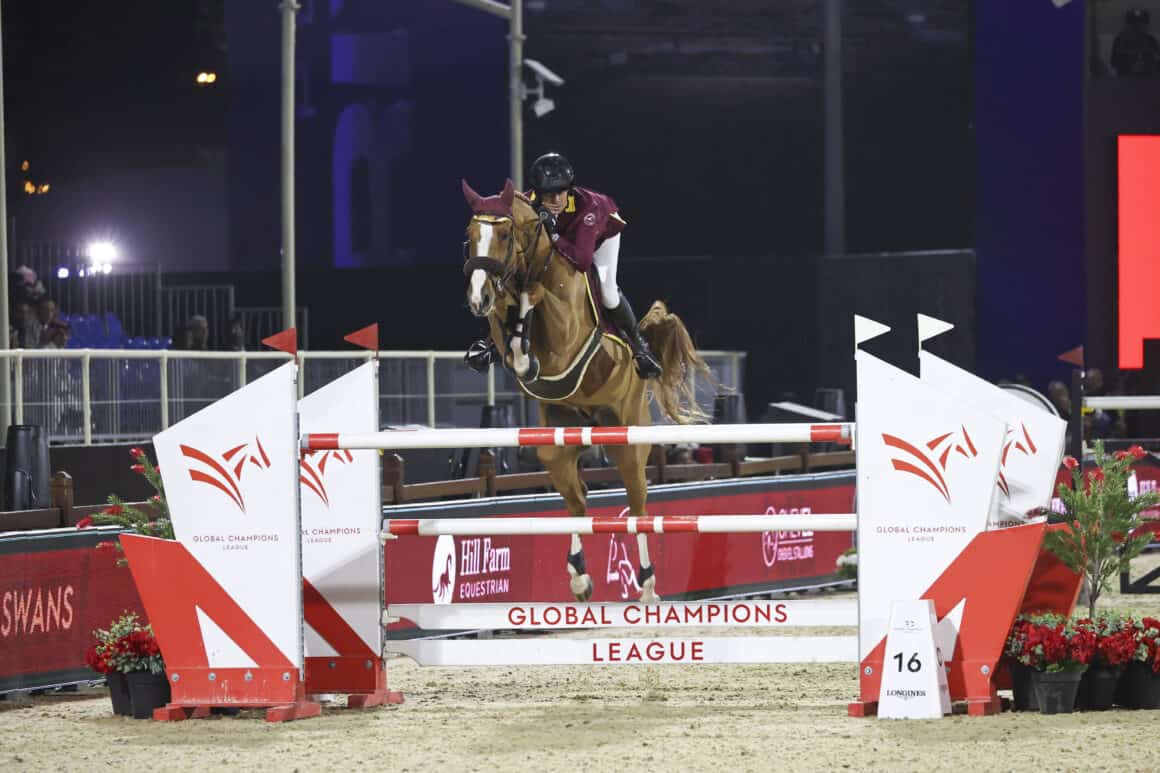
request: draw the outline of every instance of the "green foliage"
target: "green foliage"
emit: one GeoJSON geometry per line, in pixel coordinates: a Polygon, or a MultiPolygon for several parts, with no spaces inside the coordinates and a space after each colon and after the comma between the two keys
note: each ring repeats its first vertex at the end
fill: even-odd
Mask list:
{"type": "Polygon", "coordinates": [[[1073,571],[1084,575],[1090,588],[1088,617],[1094,617],[1096,603],[1100,595],[1109,588],[1112,578],[1128,570],[1130,563],[1151,541],[1151,532],[1137,529],[1141,524],[1141,513],[1160,504],[1160,492],[1147,492],[1130,499],[1127,486],[1131,463],[1145,454],[1139,446],[1108,455],[1101,440],[1095,443],[1095,467],[1085,472],[1073,457],[1065,457],[1064,463],[1072,472],[1072,485],[1060,484],[1057,490],[1066,511],[1061,521],[1069,528],[1048,532],[1044,545],[1073,571]]]}

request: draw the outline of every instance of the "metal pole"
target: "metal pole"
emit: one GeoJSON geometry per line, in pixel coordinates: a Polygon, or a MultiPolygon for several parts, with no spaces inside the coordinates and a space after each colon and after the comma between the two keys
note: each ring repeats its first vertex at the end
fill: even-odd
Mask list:
{"type": "MultiPolygon", "coordinates": [[[[2,61],[3,61],[2,31],[0,31],[0,318],[4,323],[4,333],[0,342],[0,350],[8,350],[10,340],[9,331],[10,319],[8,278],[9,272],[8,235],[8,221],[6,201],[7,188],[6,177],[5,128],[2,61]]],[[[10,360],[5,357],[3,369],[0,373],[0,438],[0,444],[6,442],[7,429],[11,422],[11,401],[10,360]]]]}
{"type": "Polygon", "coordinates": [[[842,255],[845,251],[844,134],[842,76],[842,24],[843,0],[823,0],[823,42],[824,156],[825,218],[824,250],[827,255],[842,255]]]}
{"type": "Polygon", "coordinates": [[[1082,464],[1084,455],[1083,420],[1082,416],[1084,401],[1084,379],[1085,371],[1081,368],[1077,368],[1072,371],[1071,388],[1071,415],[1068,420],[1068,432],[1070,436],[1069,453],[1082,464]]]}
{"type": "Polygon", "coordinates": [[[295,39],[296,13],[300,7],[295,0],[282,0],[280,7],[282,12],[282,92],[281,147],[282,227],[282,259],[283,281],[282,293],[283,327],[287,329],[295,326],[296,291],[295,286],[295,173],[294,169],[295,141],[295,39]]]}
{"type": "Polygon", "coordinates": [[[511,0],[510,14],[509,51],[509,100],[511,176],[517,190],[523,191],[523,106],[524,90],[522,76],[523,48],[522,0],[511,0]]]}
{"type": "Polygon", "coordinates": [[[84,425],[83,430],[83,445],[92,445],[92,416],[91,377],[90,372],[91,356],[87,349],[82,356],[82,413],[84,425]]]}
{"type": "Polygon", "coordinates": [[[504,18],[510,18],[511,10],[509,7],[495,0],[456,0],[460,3],[492,14],[504,18]]]}

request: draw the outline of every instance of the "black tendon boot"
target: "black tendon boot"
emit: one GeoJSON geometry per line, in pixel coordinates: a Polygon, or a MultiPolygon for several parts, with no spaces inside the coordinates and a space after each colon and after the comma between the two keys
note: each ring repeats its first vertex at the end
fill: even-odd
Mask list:
{"type": "Polygon", "coordinates": [[[632,350],[634,362],[639,376],[643,379],[651,379],[659,377],[662,372],[661,366],[640,334],[637,319],[626,296],[621,291],[617,307],[608,310],[610,317],[624,337],[632,350]]]}

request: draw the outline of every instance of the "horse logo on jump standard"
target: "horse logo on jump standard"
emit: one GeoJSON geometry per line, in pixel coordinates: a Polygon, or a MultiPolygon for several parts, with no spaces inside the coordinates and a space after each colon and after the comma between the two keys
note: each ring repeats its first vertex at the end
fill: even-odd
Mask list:
{"type": "Polygon", "coordinates": [[[969,460],[978,456],[978,452],[964,425],[961,429],[961,439],[954,431],[939,435],[924,444],[927,451],[896,436],[885,433],[881,434],[885,445],[899,450],[908,455],[913,461],[895,458],[891,459],[892,466],[897,471],[916,476],[931,485],[950,505],[951,497],[949,486],[944,476],[948,466],[952,451],[969,460]]]}
{"type": "Polygon", "coordinates": [[[434,604],[449,604],[453,602],[455,583],[457,578],[455,538],[449,535],[441,535],[436,542],[432,566],[432,592],[434,604]]]}
{"type": "Polygon", "coordinates": [[[247,511],[240,484],[248,462],[261,470],[269,469],[271,465],[270,460],[263,447],[260,438],[255,437],[253,444],[245,443],[230,448],[217,457],[192,446],[184,444],[179,446],[182,455],[196,463],[202,467],[192,466],[188,469],[191,480],[205,484],[225,494],[238,508],[243,514],[247,511]]]}
{"type": "Polygon", "coordinates": [[[351,464],[354,460],[353,454],[348,450],[327,450],[325,451],[305,451],[300,460],[300,482],[311,491],[329,508],[330,504],[328,493],[324,481],[328,464],[340,465],[351,464]]]}
{"type": "MultiPolygon", "coordinates": [[[[620,599],[625,600],[631,598],[630,594],[639,594],[641,590],[630,554],[630,549],[623,536],[614,534],[610,534],[608,561],[605,580],[610,584],[619,586],[620,599]]],[[[617,517],[626,518],[630,512],[630,508],[623,508],[617,517]]]]}

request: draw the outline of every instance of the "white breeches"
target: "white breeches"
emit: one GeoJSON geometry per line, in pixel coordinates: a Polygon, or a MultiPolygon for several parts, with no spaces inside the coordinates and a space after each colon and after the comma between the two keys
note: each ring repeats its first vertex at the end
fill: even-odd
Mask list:
{"type": "Polygon", "coordinates": [[[617,283],[617,274],[619,250],[621,235],[617,234],[603,242],[594,252],[594,265],[596,266],[601,286],[601,300],[604,307],[611,309],[615,308],[619,303],[619,289],[617,283]]]}

